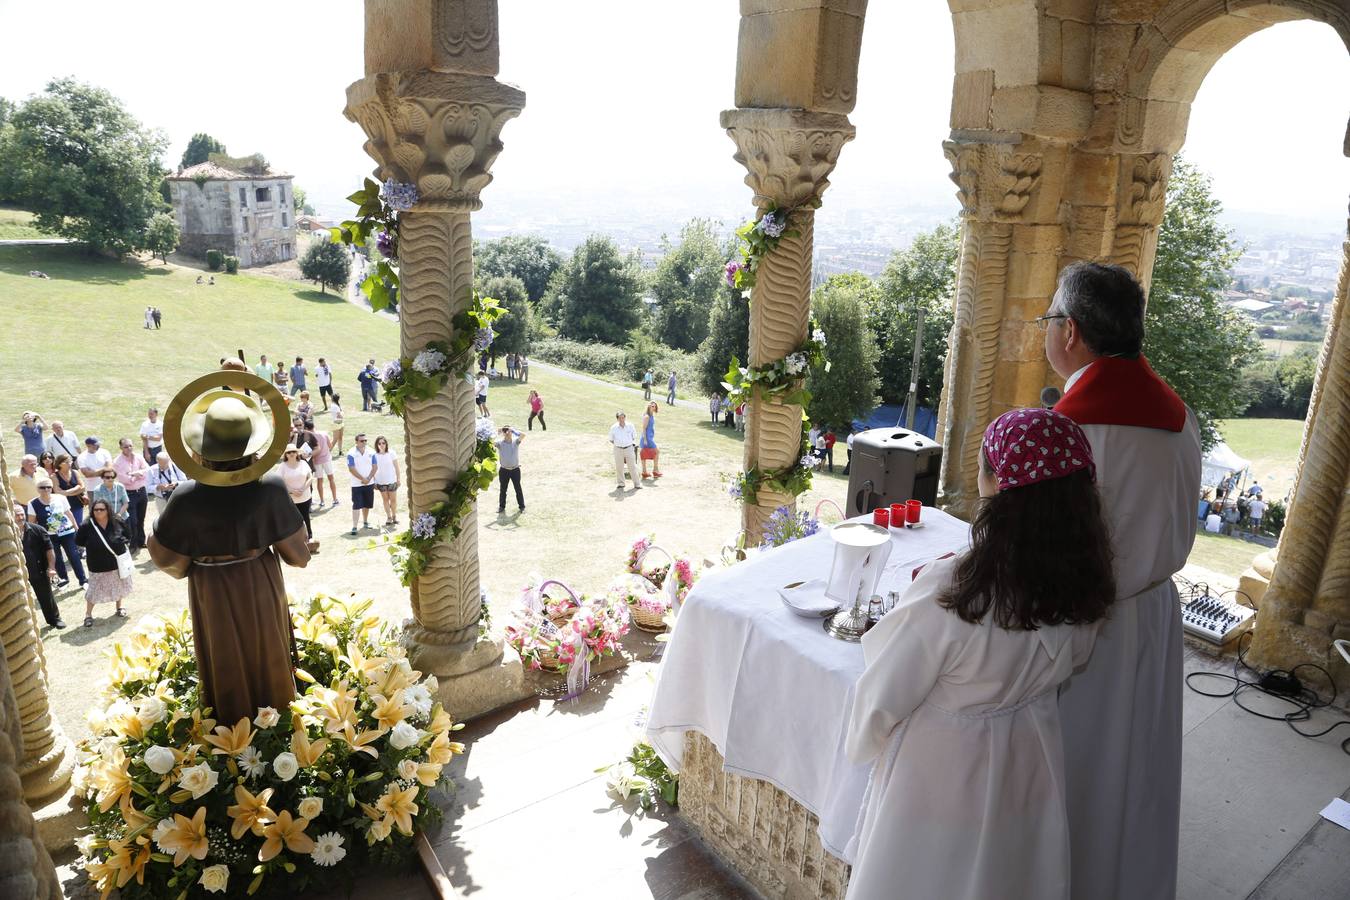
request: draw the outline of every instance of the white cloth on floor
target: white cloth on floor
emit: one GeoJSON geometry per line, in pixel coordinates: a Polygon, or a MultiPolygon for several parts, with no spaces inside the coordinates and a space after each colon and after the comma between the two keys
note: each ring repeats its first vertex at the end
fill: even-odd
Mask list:
{"type": "MultiPolygon", "coordinates": [[[[660,756],[676,772],[682,764],[685,732],[694,729],[709,738],[724,758],[727,771],[773,783],[820,818],[819,835],[825,849],[841,859],[857,825],[871,765],[849,763],[843,752],[845,725],[855,683],[863,668],[862,647],[827,636],[820,620],[794,615],[780,600],[778,589],[795,582],[828,577],[834,554],[834,541],[823,531],[702,577],[692,590],[679,615],[659,676],[647,723],[648,736],[660,756]]],[[[969,544],[969,525],[936,509],[924,508],[925,529],[892,531],[892,552],[877,589],[882,593],[909,588],[914,567],[950,551],[961,551],[969,544]]]]}
{"type": "Polygon", "coordinates": [[[1189,411],[1182,432],[1116,425],[1083,425],[1092,448],[1105,517],[1112,532],[1118,599],[1102,627],[1086,670],[1069,679],[1060,695],[1071,833],[1073,896],[1077,900],[1165,900],[1176,895],[1181,767],[1182,647],[1179,597],[1170,577],[1185,565],[1195,536],[1202,457],[1199,430],[1193,413],[1189,411]]]}
{"type": "Polygon", "coordinates": [[[875,763],[860,829],[849,851],[854,863],[848,900],[891,900],[897,898],[957,900],[1065,900],[1069,895],[1069,840],[1063,780],[1062,742],[1055,688],[1088,658],[1097,626],[1043,626],[1033,631],[1000,629],[989,614],[980,625],[966,622],[935,601],[949,588],[959,557],[931,562],[896,607],[862,638],[867,668],[857,684],[845,747],[851,761],[875,763]]]}

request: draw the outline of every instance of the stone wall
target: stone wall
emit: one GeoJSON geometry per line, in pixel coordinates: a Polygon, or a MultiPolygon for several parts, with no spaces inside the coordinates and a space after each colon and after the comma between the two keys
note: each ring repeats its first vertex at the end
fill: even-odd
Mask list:
{"type": "Polygon", "coordinates": [[[238,257],[243,268],[291,259],[295,256],[295,225],[291,179],[287,176],[253,179],[207,180],[199,184],[192,180],[170,180],[171,200],[181,233],[179,249],[187,255],[203,259],[210,248],[238,257]],[[259,189],[266,190],[268,199],[259,200],[259,189]]]}

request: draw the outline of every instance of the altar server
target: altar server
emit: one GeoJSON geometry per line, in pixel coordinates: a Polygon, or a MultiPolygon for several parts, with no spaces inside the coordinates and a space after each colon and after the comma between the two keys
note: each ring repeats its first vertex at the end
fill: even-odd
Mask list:
{"type": "Polygon", "coordinates": [[[1178,594],[1170,578],[1186,564],[1198,522],[1193,510],[1201,478],[1201,437],[1195,416],[1142,357],[1145,298],[1139,283],[1122,267],[1079,262],[1064,269],[1047,316],[1045,348],[1049,363],[1066,381],[1065,394],[1054,408],[1082,426],[1094,450],[1104,513],[1112,533],[1119,602],[1103,628],[1090,664],[1067,684],[1061,695],[1072,844],[1073,897],[1083,900],[1163,900],[1175,896],[1178,858],[1182,728],[1182,629],[1178,594]]]}
{"type": "Polygon", "coordinates": [[[1109,540],[1093,481],[1094,463],[1084,433],[1067,418],[1041,408],[1008,411],[987,428],[981,453],[980,492],[986,499],[975,516],[970,550],[929,563],[919,573],[900,603],[862,638],[866,667],[857,684],[845,748],[854,762],[874,762],[860,827],[848,849],[853,861],[848,900],[989,900],[1063,900],[1070,895],[1069,841],[1057,689],[1089,657],[1098,625],[1115,597],[1109,540]]]}

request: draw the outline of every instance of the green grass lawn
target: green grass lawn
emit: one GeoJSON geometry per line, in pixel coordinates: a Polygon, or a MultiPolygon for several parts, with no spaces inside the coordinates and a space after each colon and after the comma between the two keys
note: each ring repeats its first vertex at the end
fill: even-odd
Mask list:
{"type": "Polygon", "coordinates": [[[1188,562],[1230,577],[1235,581],[1248,568],[1255,557],[1270,549],[1262,545],[1227,536],[1212,534],[1199,530],[1196,535],[1195,541],[1188,562]]]}
{"type": "Polygon", "coordinates": [[[1244,418],[1221,421],[1218,425],[1225,440],[1238,455],[1251,461],[1253,475],[1260,479],[1267,499],[1281,500],[1293,486],[1304,422],[1296,419],[1272,419],[1244,418]]]}
{"type": "Polygon", "coordinates": [[[1310,350],[1315,353],[1320,351],[1321,341],[1288,340],[1276,338],[1261,339],[1260,343],[1266,355],[1278,358],[1304,350],[1310,350]]]}
{"type": "Polygon", "coordinates": [[[40,231],[32,224],[33,214],[26,211],[7,208],[0,208],[0,240],[9,240],[39,238],[49,238],[53,236],[40,231]]]}

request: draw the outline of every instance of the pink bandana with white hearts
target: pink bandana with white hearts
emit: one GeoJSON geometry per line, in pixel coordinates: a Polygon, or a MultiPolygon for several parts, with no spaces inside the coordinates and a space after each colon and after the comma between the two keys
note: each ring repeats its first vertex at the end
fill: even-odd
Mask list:
{"type": "Polygon", "coordinates": [[[1038,409],[1016,409],[1005,413],[988,426],[983,437],[983,450],[993,468],[999,491],[1066,476],[1078,471],[1087,470],[1095,483],[1095,467],[1088,441],[1082,430],[1073,420],[1052,410],[1038,409]]]}

